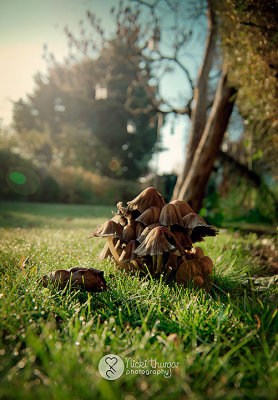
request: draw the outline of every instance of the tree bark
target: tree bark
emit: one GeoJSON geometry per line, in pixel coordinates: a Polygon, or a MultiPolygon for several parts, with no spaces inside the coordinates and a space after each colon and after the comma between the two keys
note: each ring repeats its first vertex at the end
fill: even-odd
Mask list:
{"type": "Polygon", "coordinates": [[[234,88],[227,85],[227,74],[226,67],[223,67],[222,74],[217,89],[211,112],[201,139],[196,151],[189,171],[182,186],[177,198],[186,200],[197,213],[201,207],[202,201],[205,194],[206,187],[215,159],[217,155],[233,109],[234,99],[236,91],[234,88]]]}
{"type": "Polygon", "coordinates": [[[195,152],[197,148],[205,128],[207,116],[207,98],[208,80],[213,61],[216,45],[217,31],[216,18],[211,4],[211,0],[208,0],[208,7],[207,17],[208,21],[208,34],[203,62],[198,75],[197,85],[194,90],[193,103],[193,107],[191,117],[191,126],[188,145],[187,144],[186,157],[182,172],[179,174],[177,182],[174,189],[173,198],[174,199],[178,198],[180,190],[187,175],[193,160],[195,152]]]}

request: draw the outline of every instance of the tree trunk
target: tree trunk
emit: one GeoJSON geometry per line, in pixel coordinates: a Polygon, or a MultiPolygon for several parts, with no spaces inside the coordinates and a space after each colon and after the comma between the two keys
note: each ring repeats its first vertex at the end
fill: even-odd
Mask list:
{"type": "Polygon", "coordinates": [[[207,93],[209,73],[211,69],[216,45],[217,31],[216,18],[209,0],[208,3],[208,11],[207,15],[208,21],[208,29],[209,31],[206,44],[206,48],[202,65],[200,69],[196,86],[194,90],[194,97],[193,108],[191,118],[191,126],[188,145],[187,146],[186,157],[182,172],[179,175],[177,182],[174,189],[173,199],[178,198],[180,190],[187,175],[193,160],[195,152],[197,148],[205,128],[207,115],[207,93]]]}
{"type": "Polygon", "coordinates": [[[205,194],[206,187],[215,159],[217,155],[233,109],[235,89],[231,87],[227,86],[227,72],[225,67],[223,67],[222,75],[219,81],[212,109],[203,134],[196,151],[189,171],[178,195],[177,198],[186,200],[197,213],[201,207],[202,201],[205,194]]]}

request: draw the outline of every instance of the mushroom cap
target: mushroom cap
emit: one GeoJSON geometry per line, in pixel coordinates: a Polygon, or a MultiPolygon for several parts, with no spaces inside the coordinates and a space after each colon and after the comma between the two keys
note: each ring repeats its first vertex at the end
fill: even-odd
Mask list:
{"type": "Polygon", "coordinates": [[[174,204],[180,211],[182,217],[190,213],[194,213],[194,211],[186,201],[180,200],[174,200],[169,203],[170,204],[174,204]]]}
{"type": "Polygon", "coordinates": [[[167,204],[162,208],[159,220],[160,224],[161,224],[165,226],[179,225],[184,226],[181,214],[179,209],[176,205],[172,204],[167,204]]]}
{"type": "Polygon", "coordinates": [[[194,279],[200,276],[203,280],[201,269],[197,261],[195,260],[187,260],[182,263],[179,268],[176,274],[176,282],[179,284],[184,283],[182,284],[189,282],[193,280],[193,284],[194,283],[194,279]]]}
{"type": "Polygon", "coordinates": [[[203,218],[199,215],[194,213],[189,213],[191,214],[188,214],[183,217],[184,227],[188,229],[192,230],[191,237],[192,242],[194,243],[198,241],[203,241],[203,237],[208,236],[216,236],[218,232],[216,228],[212,226],[207,224],[203,218]]]}
{"type": "Polygon", "coordinates": [[[198,260],[203,274],[206,275],[211,274],[213,270],[213,262],[210,257],[206,256],[204,256],[198,260]]]}
{"type": "Polygon", "coordinates": [[[44,287],[47,287],[49,283],[51,283],[57,285],[58,285],[59,288],[64,288],[66,285],[70,277],[70,272],[67,270],[58,270],[53,272],[52,272],[47,275],[43,276],[42,281],[44,287]]]}
{"type": "Polygon", "coordinates": [[[71,282],[72,286],[84,287],[83,288],[88,291],[95,292],[97,292],[107,288],[107,286],[104,278],[104,274],[103,271],[94,269],[92,268],[87,269],[85,268],[80,268],[76,269],[72,269],[75,271],[72,271],[71,276],[71,282]]]}
{"type": "Polygon", "coordinates": [[[158,226],[152,229],[144,240],[140,245],[135,251],[139,257],[149,255],[153,256],[162,254],[166,252],[178,250],[178,251],[183,252],[183,250],[176,240],[175,237],[170,230],[165,227],[158,226]]]}
{"type": "Polygon", "coordinates": [[[174,235],[176,239],[184,249],[191,249],[192,247],[192,241],[189,234],[187,233],[186,233],[180,229],[178,229],[174,227],[172,230],[172,232],[174,235]]]}
{"type": "Polygon", "coordinates": [[[113,221],[123,226],[124,226],[128,223],[126,218],[122,215],[117,213],[118,214],[114,214],[114,217],[110,219],[113,221]]]}
{"type": "Polygon", "coordinates": [[[135,259],[138,258],[137,253],[136,255],[135,251],[138,246],[136,241],[135,240],[131,240],[124,248],[119,259],[120,262],[125,261],[130,261],[135,259]]]}
{"type": "Polygon", "coordinates": [[[150,225],[159,221],[161,210],[159,207],[154,207],[154,206],[145,210],[136,220],[138,222],[140,222],[146,226],[150,225]]]}
{"type": "Polygon", "coordinates": [[[155,223],[151,224],[149,226],[145,227],[141,233],[137,238],[137,240],[141,243],[143,242],[146,237],[147,237],[150,232],[150,231],[159,226],[162,226],[158,223],[155,223]]]}
{"type": "Polygon", "coordinates": [[[196,247],[192,248],[193,258],[195,259],[199,259],[205,256],[204,252],[202,248],[198,246],[194,246],[196,247]]]}
{"type": "Polygon", "coordinates": [[[123,229],[123,227],[119,224],[112,220],[108,220],[103,224],[95,229],[95,231],[88,236],[88,238],[95,237],[106,237],[108,236],[121,237],[123,229]]]}
{"type": "Polygon", "coordinates": [[[138,239],[140,235],[141,235],[145,228],[145,226],[139,222],[137,222],[136,225],[136,239],[138,239]]]}
{"type": "Polygon", "coordinates": [[[133,210],[137,210],[141,213],[142,213],[147,209],[153,206],[162,209],[165,204],[166,204],[160,193],[153,187],[148,187],[139,194],[136,198],[126,204],[128,204],[128,209],[133,210]]]}
{"type": "Polygon", "coordinates": [[[135,229],[134,227],[130,225],[126,225],[123,230],[122,235],[123,240],[126,242],[130,242],[130,241],[135,239],[135,229]]]}

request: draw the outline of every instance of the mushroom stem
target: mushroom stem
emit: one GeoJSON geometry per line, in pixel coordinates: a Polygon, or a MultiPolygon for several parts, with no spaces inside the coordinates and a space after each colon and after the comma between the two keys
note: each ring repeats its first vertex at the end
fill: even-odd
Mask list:
{"type": "Polygon", "coordinates": [[[120,264],[119,260],[119,256],[116,250],[113,242],[113,238],[110,236],[109,238],[108,236],[108,241],[110,250],[117,263],[120,264]]]}
{"type": "Polygon", "coordinates": [[[151,272],[151,276],[152,275],[155,273],[157,262],[157,255],[153,255],[152,258],[152,268],[150,272],[151,272]]]}
{"type": "Polygon", "coordinates": [[[163,254],[159,254],[158,256],[157,254],[156,267],[156,273],[158,276],[162,273],[163,265],[163,254]]]}
{"type": "Polygon", "coordinates": [[[136,260],[132,260],[131,262],[132,266],[133,264],[134,266],[137,270],[140,270],[140,268],[136,260]]]}

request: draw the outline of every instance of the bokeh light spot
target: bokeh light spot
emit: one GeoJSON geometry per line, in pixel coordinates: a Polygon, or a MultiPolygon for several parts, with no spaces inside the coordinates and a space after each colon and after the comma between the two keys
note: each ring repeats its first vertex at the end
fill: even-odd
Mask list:
{"type": "Polygon", "coordinates": [[[109,167],[111,171],[116,171],[120,168],[120,164],[119,159],[118,161],[115,157],[115,159],[112,159],[109,163],[109,167]]]}
{"type": "Polygon", "coordinates": [[[9,176],[10,180],[15,183],[21,185],[25,184],[27,180],[25,175],[19,172],[15,171],[13,172],[11,172],[9,176]]]}

